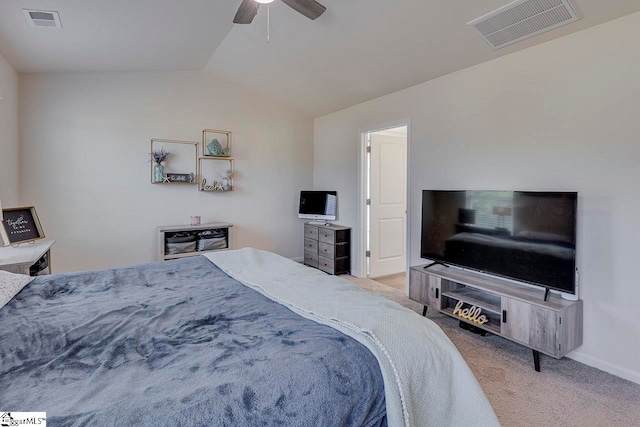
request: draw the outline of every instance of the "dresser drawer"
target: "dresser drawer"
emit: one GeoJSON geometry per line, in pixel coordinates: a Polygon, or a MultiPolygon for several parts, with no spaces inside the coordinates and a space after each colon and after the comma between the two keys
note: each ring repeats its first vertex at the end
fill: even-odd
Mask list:
{"type": "Polygon", "coordinates": [[[318,227],[313,225],[305,224],[304,227],[304,232],[305,238],[309,238],[313,239],[318,240],[318,227]]]}
{"type": "Polygon", "coordinates": [[[318,256],[318,268],[330,274],[350,274],[350,258],[348,257],[343,258],[333,259],[326,258],[322,256],[318,256]]]}
{"type": "Polygon", "coordinates": [[[332,230],[325,228],[321,228],[318,230],[319,234],[319,241],[331,244],[335,244],[335,232],[332,230]]]}
{"type": "Polygon", "coordinates": [[[306,251],[304,253],[304,263],[307,265],[317,268],[319,267],[318,255],[315,253],[313,253],[306,251]]]}
{"type": "Polygon", "coordinates": [[[331,259],[335,259],[335,246],[331,244],[322,242],[318,242],[318,254],[323,257],[331,259]]]}
{"type": "Polygon", "coordinates": [[[332,259],[330,259],[320,256],[318,258],[318,268],[321,270],[326,272],[330,274],[334,274],[335,272],[335,261],[332,259]]]}
{"type": "Polygon", "coordinates": [[[305,238],[304,241],[304,250],[307,251],[312,252],[317,254],[318,252],[318,241],[309,238],[305,238]]]}

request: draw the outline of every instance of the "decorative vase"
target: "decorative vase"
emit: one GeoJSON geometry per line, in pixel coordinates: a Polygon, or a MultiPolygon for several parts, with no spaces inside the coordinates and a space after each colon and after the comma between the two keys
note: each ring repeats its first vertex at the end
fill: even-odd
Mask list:
{"type": "Polygon", "coordinates": [[[164,180],[164,166],[160,163],[156,163],[154,166],[154,182],[157,183],[162,183],[164,180]]]}

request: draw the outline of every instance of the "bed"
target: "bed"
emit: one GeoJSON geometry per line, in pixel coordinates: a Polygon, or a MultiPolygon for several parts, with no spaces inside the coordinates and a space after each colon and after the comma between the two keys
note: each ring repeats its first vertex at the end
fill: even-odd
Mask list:
{"type": "Polygon", "coordinates": [[[499,425],[483,392],[455,347],[435,324],[397,304],[360,290],[356,285],[267,252],[249,248],[127,268],[37,277],[0,310],[0,409],[16,411],[46,411],[49,426],[122,425],[232,426],[237,425],[333,426],[392,426],[499,425]]]}

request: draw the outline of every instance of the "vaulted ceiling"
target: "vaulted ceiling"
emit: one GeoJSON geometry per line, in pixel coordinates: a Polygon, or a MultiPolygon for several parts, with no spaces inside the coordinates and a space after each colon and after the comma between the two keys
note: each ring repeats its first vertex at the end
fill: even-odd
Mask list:
{"type": "Polygon", "coordinates": [[[267,44],[267,8],[263,5],[251,25],[233,25],[232,20],[240,0],[0,0],[0,53],[21,72],[196,70],[203,69],[296,108],[310,116],[316,117],[538,44],[640,10],[640,0],[572,0],[582,19],[577,22],[494,52],[465,23],[507,4],[510,0],[320,0],[328,10],[315,21],[308,20],[278,0],[270,5],[271,41],[267,44]],[[63,30],[30,27],[23,15],[22,8],[59,11],[63,30]]]}

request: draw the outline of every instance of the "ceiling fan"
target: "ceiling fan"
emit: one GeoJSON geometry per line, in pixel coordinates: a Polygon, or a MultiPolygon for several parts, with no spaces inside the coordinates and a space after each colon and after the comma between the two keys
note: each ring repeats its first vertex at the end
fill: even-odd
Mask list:
{"type": "MultiPolygon", "coordinates": [[[[326,8],[315,0],[281,0],[287,5],[298,12],[312,20],[315,20],[325,12],[326,8]]],[[[275,0],[243,0],[234,18],[233,22],[237,24],[250,24],[258,12],[259,5],[272,3],[275,0]]]]}

